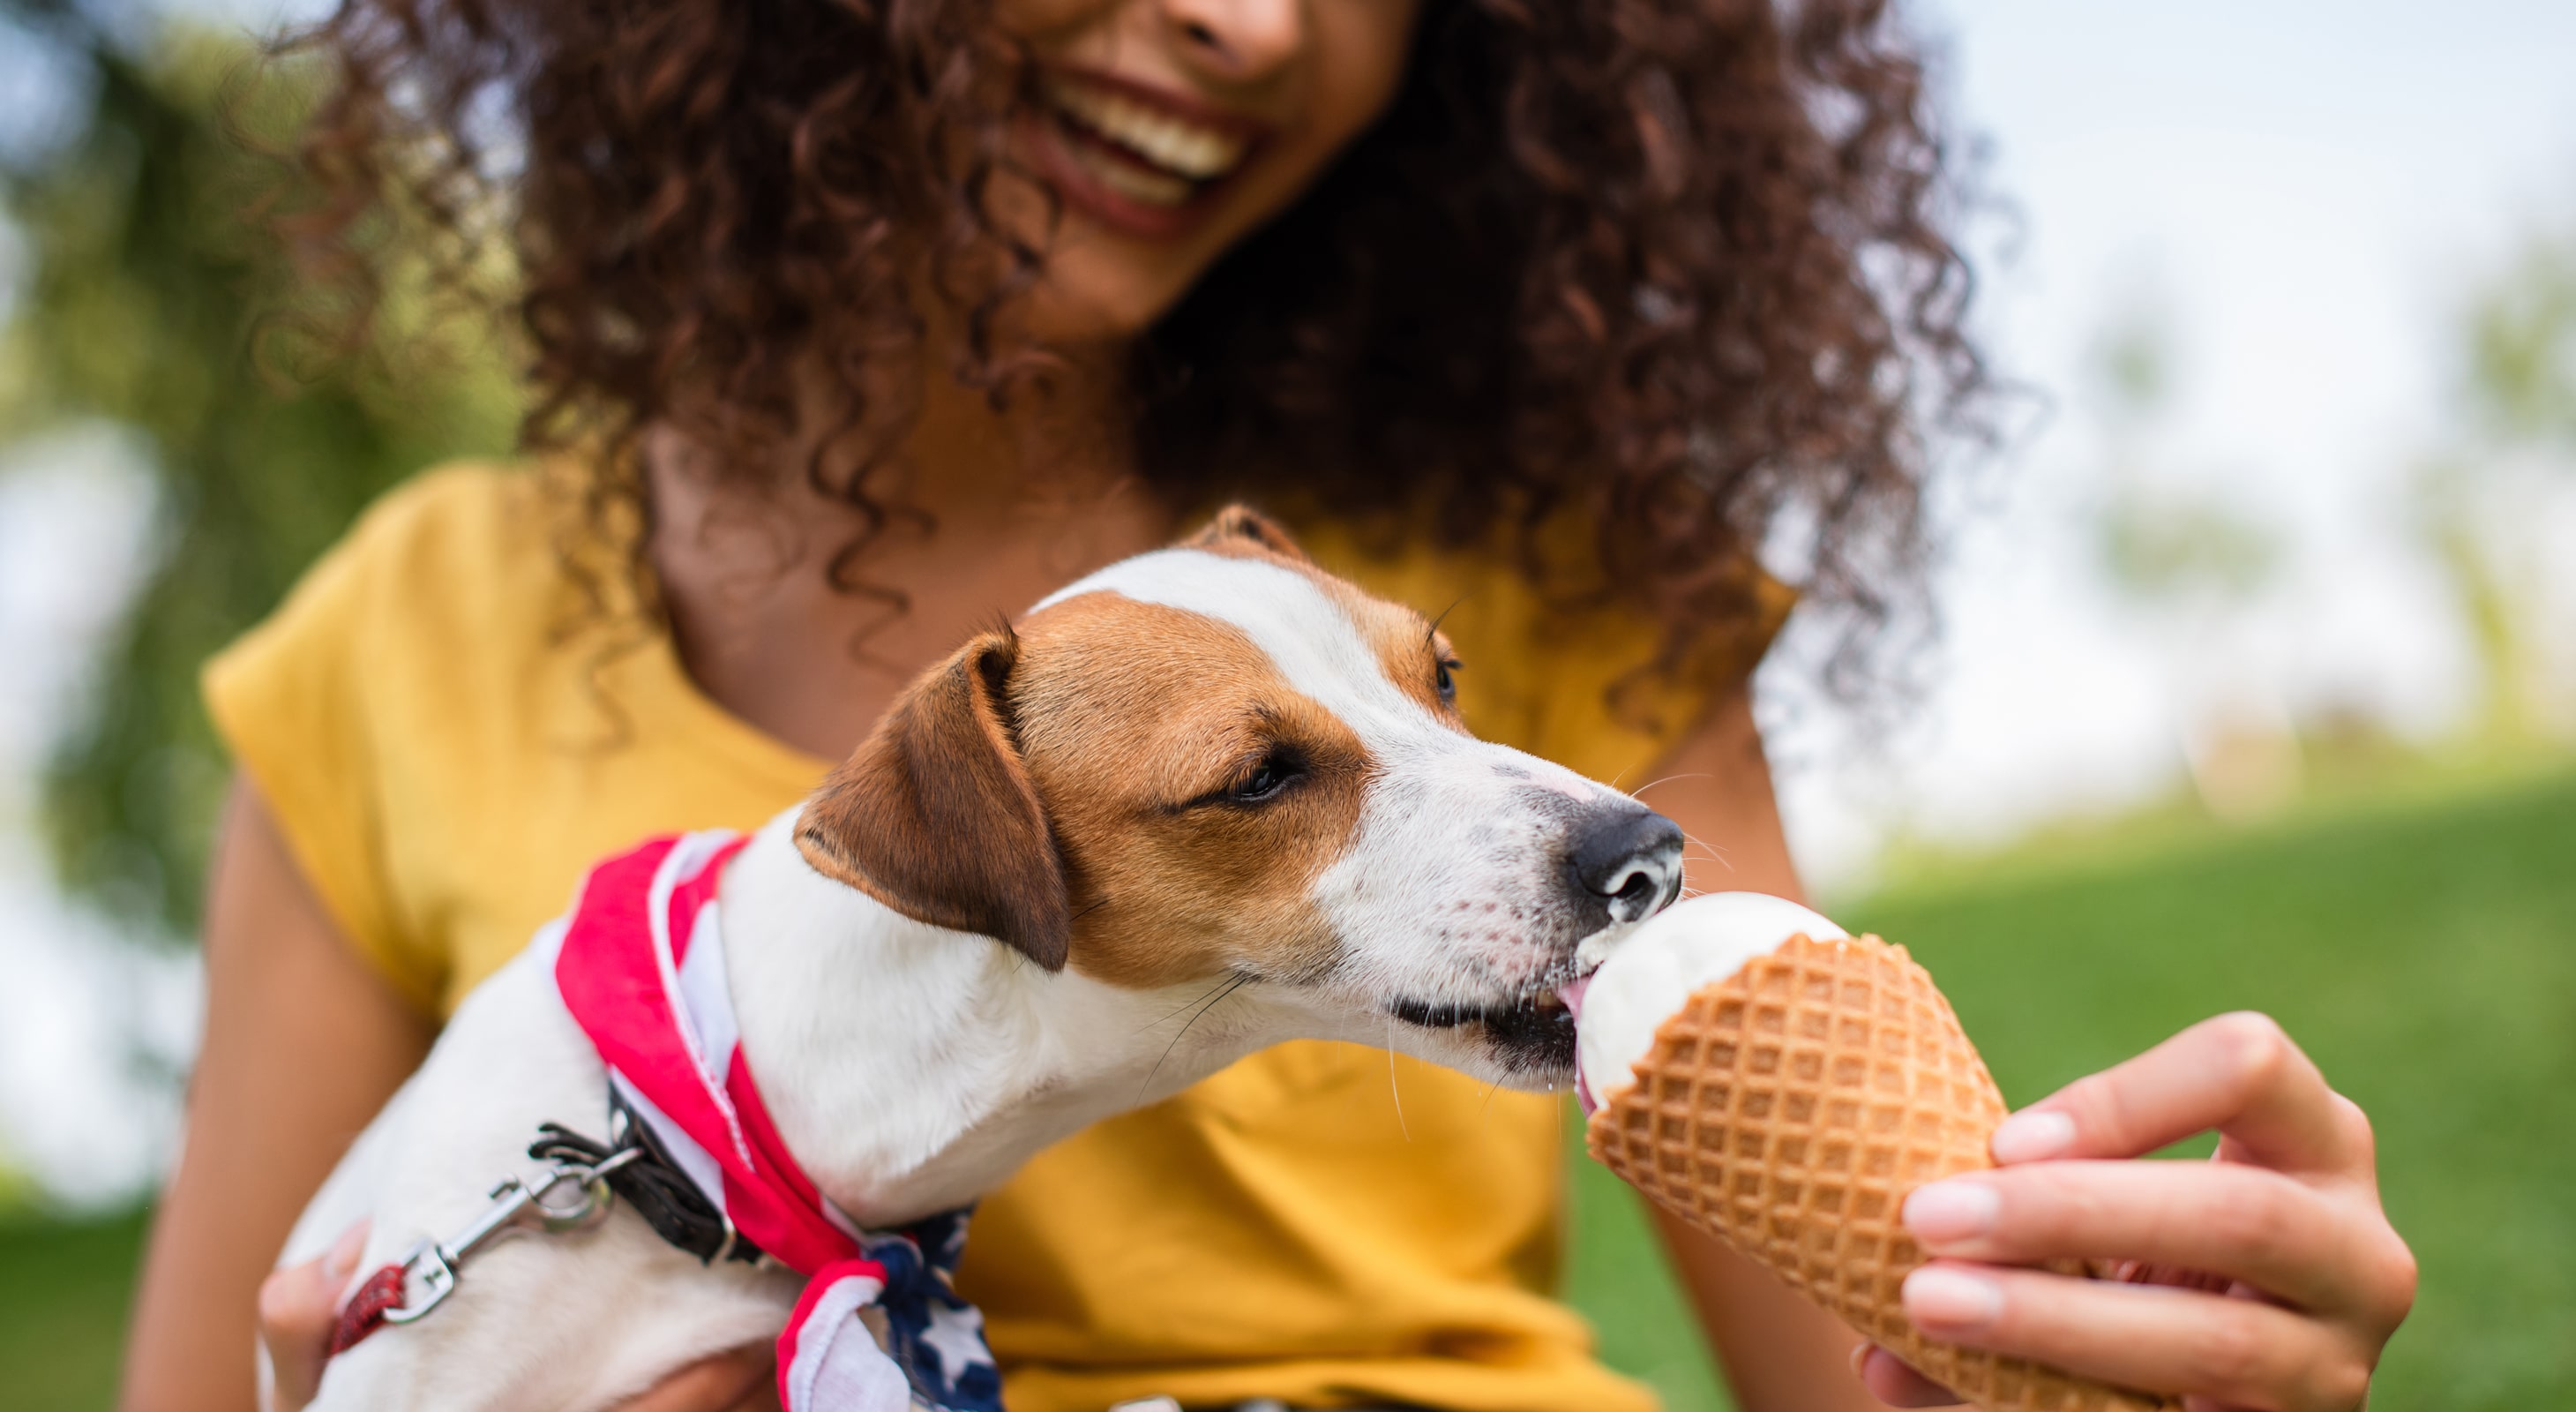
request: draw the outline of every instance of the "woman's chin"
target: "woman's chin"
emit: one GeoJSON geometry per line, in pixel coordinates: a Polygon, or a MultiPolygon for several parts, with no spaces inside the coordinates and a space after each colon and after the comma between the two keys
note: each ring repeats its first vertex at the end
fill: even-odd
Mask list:
{"type": "Polygon", "coordinates": [[[1044,347],[1069,351],[1128,343],[1146,332],[1181,298],[1198,273],[1197,268],[1157,269],[1114,248],[1086,247],[1085,234],[1068,221],[1048,262],[1048,271],[1023,299],[1020,325],[1032,342],[1044,347]]]}

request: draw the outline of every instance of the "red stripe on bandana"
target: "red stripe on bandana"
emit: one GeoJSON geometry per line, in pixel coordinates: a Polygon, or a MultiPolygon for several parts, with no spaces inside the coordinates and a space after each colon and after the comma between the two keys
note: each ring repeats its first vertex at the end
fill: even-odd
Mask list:
{"type": "Polygon", "coordinates": [[[557,984],[569,1011],[613,1071],[717,1163],[724,1213],[746,1239],[811,1282],[779,1344],[781,1387],[793,1412],[836,1408],[899,1409],[912,1403],[903,1373],[882,1353],[852,1311],[882,1290],[887,1271],[863,1252],[781,1140],[738,1043],[724,987],[719,893],[724,868],[749,841],[727,831],[653,840],[595,868],[568,922],[556,963],[557,984]]]}
{"type": "Polygon", "coordinates": [[[743,1055],[699,1053],[699,1029],[685,1014],[676,979],[707,909],[715,905],[723,867],[747,844],[739,834],[655,839],[596,868],[566,929],[555,972],[567,1008],[610,1066],[716,1161],[722,1172],[725,1213],[739,1231],[784,1265],[805,1274],[860,1253],[854,1239],[822,1214],[819,1193],[779,1144],[743,1055]],[[745,1129],[757,1127],[766,1139],[758,1152],[745,1129]],[[650,925],[659,899],[663,927],[650,925]]]}

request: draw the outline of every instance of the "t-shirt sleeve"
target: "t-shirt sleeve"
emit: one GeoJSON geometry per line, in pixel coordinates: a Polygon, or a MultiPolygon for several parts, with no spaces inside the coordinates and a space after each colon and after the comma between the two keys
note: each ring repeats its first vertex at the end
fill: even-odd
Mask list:
{"type": "Polygon", "coordinates": [[[275,818],[298,867],[350,944],[425,1013],[437,1013],[447,962],[399,925],[388,879],[377,707],[368,688],[382,675],[377,657],[400,638],[399,624],[388,620],[401,598],[392,568],[407,540],[421,534],[423,487],[414,485],[382,502],[312,568],[274,614],[207,662],[200,685],[214,727],[275,818]]]}

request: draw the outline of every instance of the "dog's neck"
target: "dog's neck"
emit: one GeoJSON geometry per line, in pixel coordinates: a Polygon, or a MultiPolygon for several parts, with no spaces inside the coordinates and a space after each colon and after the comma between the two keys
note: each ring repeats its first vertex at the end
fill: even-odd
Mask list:
{"type": "Polygon", "coordinates": [[[1101,1118],[1161,1099],[1260,1047],[1306,1031],[1294,1011],[1266,1001],[1255,986],[1196,1024],[1192,1017],[1225,981],[1153,991],[1123,990],[1068,971],[1051,974],[993,939],[927,926],[813,870],[794,846],[791,811],[763,829],[732,863],[721,890],[730,983],[746,1056],[782,1138],[825,1195],[861,1224],[882,1226],[964,1204],[1003,1180],[1038,1150],[1101,1118]]]}

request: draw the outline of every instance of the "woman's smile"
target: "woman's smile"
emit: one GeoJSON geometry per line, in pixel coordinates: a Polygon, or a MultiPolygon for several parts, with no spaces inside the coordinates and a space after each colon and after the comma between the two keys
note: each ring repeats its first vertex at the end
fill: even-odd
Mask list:
{"type": "Polygon", "coordinates": [[[1045,108],[1033,127],[1041,163],[1062,198],[1095,220],[1146,239],[1174,236],[1194,225],[1212,208],[1214,194],[1251,160],[1271,130],[1266,125],[1164,89],[1084,68],[1052,67],[1042,78],[1045,108]]]}
{"type": "Polygon", "coordinates": [[[997,0],[993,17],[1035,66],[1032,100],[1012,121],[1015,179],[996,183],[989,208],[995,225],[1044,255],[1043,276],[1018,307],[1017,332],[1059,349],[1111,344],[1139,336],[1172,308],[1206,271],[1247,235],[1286,211],[1386,109],[1401,82],[1420,3],[1412,0],[997,0]]]}

